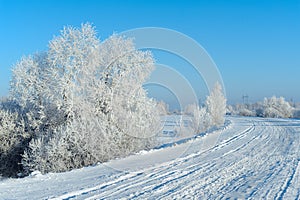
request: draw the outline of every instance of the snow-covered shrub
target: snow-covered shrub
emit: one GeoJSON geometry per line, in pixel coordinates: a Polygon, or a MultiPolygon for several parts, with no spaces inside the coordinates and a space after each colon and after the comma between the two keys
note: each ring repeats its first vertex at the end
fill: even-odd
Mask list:
{"type": "Polygon", "coordinates": [[[263,115],[264,117],[281,118],[288,118],[292,117],[293,111],[293,107],[282,97],[277,98],[277,97],[274,96],[270,98],[265,98],[263,104],[264,108],[263,115]]]}
{"type": "Polygon", "coordinates": [[[159,113],[153,100],[148,98],[142,85],[155,67],[152,56],[149,52],[136,50],[133,40],[114,35],[101,43],[96,36],[96,32],[90,24],[85,24],[80,28],[65,27],[59,36],[54,38],[49,44],[48,52],[24,58],[14,67],[11,94],[12,98],[20,105],[22,116],[24,116],[26,129],[32,139],[29,143],[22,162],[27,173],[38,170],[44,173],[51,171],[63,171],[88,165],[129,154],[150,147],[153,143],[153,138],[159,127],[159,113]]]}
{"type": "Polygon", "coordinates": [[[199,107],[199,106],[195,104],[191,104],[186,107],[185,112],[186,114],[191,115],[191,125],[194,132],[194,133],[198,133],[203,132],[210,128],[211,124],[212,123],[210,114],[208,113],[206,108],[204,107],[199,107]]]}
{"type": "Polygon", "coordinates": [[[161,115],[163,116],[168,114],[169,112],[169,105],[163,101],[159,101],[156,106],[157,106],[157,110],[159,111],[160,115],[161,115]]]}
{"type": "Polygon", "coordinates": [[[217,82],[214,87],[209,96],[207,97],[206,102],[207,109],[212,121],[212,125],[219,126],[224,124],[225,120],[224,116],[226,113],[226,99],[222,91],[222,89],[221,85],[217,82]]]}
{"type": "Polygon", "coordinates": [[[236,113],[235,108],[231,105],[227,105],[226,108],[226,115],[235,115],[236,113]]]}
{"type": "Polygon", "coordinates": [[[224,116],[226,113],[226,99],[223,94],[222,89],[219,83],[216,83],[215,86],[210,94],[206,99],[206,103],[203,107],[199,107],[199,105],[195,104],[191,104],[185,107],[185,114],[190,115],[191,117],[191,125],[194,132],[194,133],[198,133],[203,132],[214,126],[219,126],[224,124],[225,118],[224,120],[224,116]]]}
{"type": "Polygon", "coordinates": [[[193,116],[192,115],[194,114],[194,110],[199,106],[196,104],[191,104],[187,105],[184,109],[184,113],[187,115],[193,116]]]}
{"type": "Polygon", "coordinates": [[[29,137],[24,130],[24,120],[20,119],[17,113],[13,113],[9,111],[3,109],[3,108],[0,104],[0,175],[7,176],[16,176],[16,174],[22,170],[22,166],[20,164],[22,158],[21,155],[24,151],[25,145],[29,137]]]}
{"type": "Polygon", "coordinates": [[[245,108],[242,108],[240,109],[238,114],[241,116],[256,116],[256,112],[255,112],[244,107],[245,108]]]}
{"type": "Polygon", "coordinates": [[[32,140],[29,145],[29,148],[27,148],[23,157],[22,163],[24,167],[25,173],[29,173],[33,171],[37,170],[43,173],[50,172],[61,172],[84,166],[90,165],[95,163],[96,158],[92,151],[96,151],[98,150],[97,154],[103,154],[103,151],[99,151],[102,145],[100,144],[94,144],[102,141],[97,138],[89,138],[86,136],[87,132],[79,132],[83,130],[74,131],[73,124],[61,128],[51,133],[52,137],[41,136],[38,138],[32,140]],[[90,149],[91,146],[97,147],[94,149],[90,149]],[[91,142],[90,144],[87,142],[91,142]]]}

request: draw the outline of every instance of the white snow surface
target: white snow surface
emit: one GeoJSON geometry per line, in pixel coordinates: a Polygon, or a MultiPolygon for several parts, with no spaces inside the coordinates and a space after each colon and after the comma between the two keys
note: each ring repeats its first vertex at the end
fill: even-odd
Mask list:
{"type": "Polygon", "coordinates": [[[179,144],[141,152],[135,155],[101,164],[64,173],[50,173],[43,176],[37,172],[26,178],[14,179],[4,179],[0,181],[0,199],[225,199],[229,198],[238,199],[300,199],[300,121],[289,119],[274,119],[229,117],[230,123],[226,127],[186,141],[179,144]]]}

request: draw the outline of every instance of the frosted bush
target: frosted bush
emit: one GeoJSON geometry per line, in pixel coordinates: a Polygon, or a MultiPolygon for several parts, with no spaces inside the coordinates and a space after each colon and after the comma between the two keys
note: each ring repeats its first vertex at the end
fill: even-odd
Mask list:
{"type": "Polygon", "coordinates": [[[207,111],[206,107],[199,107],[199,106],[195,104],[190,104],[192,105],[188,105],[185,110],[185,113],[191,116],[191,122],[190,124],[192,128],[194,133],[198,133],[203,132],[207,130],[211,127],[211,118],[208,112],[207,111]]]}
{"type": "Polygon", "coordinates": [[[195,133],[198,133],[203,132],[214,126],[218,126],[223,125],[225,120],[224,116],[226,112],[226,99],[223,94],[222,89],[219,83],[216,83],[215,86],[209,96],[207,97],[205,106],[203,107],[199,107],[198,105],[194,104],[188,105],[185,109],[185,113],[192,116],[191,121],[191,126],[195,133]]]}
{"type": "Polygon", "coordinates": [[[49,44],[49,49],[44,53],[39,53],[32,56],[23,57],[13,68],[13,77],[11,83],[11,97],[20,108],[18,113],[24,118],[25,126],[25,131],[29,136],[23,156],[22,164],[27,174],[38,169],[41,173],[64,171],[105,161],[114,158],[124,156],[143,149],[153,147],[155,135],[159,128],[159,113],[156,106],[156,102],[148,97],[142,86],[154,68],[154,61],[150,52],[137,50],[134,45],[133,40],[114,35],[102,42],[97,38],[95,29],[89,24],[83,24],[81,28],[65,27],[59,36],[55,37],[49,44]]]}
{"type": "Polygon", "coordinates": [[[239,111],[239,115],[242,116],[256,116],[256,112],[250,110],[246,108],[241,108],[239,111]]]}
{"type": "Polygon", "coordinates": [[[21,159],[21,155],[23,152],[27,141],[29,137],[24,131],[24,120],[20,119],[17,113],[13,113],[9,111],[4,110],[0,108],[0,175],[7,176],[15,176],[18,172],[22,171],[22,166],[20,165],[21,159]]]}
{"type": "Polygon", "coordinates": [[[264,109],[263,111],[263,115],[264,117],[281,118],[289,118],[293,116],[293,108],[288,102],[287,103],[283,97],[280,97],[278,98],[274,96],[270,98],[265,98],[263,104],[264,109]]]}

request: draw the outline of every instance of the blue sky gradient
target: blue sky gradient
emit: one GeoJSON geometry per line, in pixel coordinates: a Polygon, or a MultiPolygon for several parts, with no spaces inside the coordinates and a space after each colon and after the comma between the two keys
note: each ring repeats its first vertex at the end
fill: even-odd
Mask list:
{"type": "Polygon", "coordinates": [[[90,22],[95,25],[101,40],[105,39],[114,32],[118,33],[130,29],[142,27],[162,27],[176,30],[185,34],[194,39],[205,48],[217,65],[223,78],[229,103],[242,102],[242,94],[249,94],[249,101],[253,102],[272,95],[283,96],[287,99],[293,98],[296,102],[300,100],[300,0],[273,1],[257,0],[239,1],[235,0],[225,1],[157,1],[107,1],[85,0],[81,1],[61,0],[26,1],[0,0],[0,97],[8,94],[11,66],[15,63],[24,55],[46,50],[48,43],[65,25],[80,26],[81,23],[90,22]]]}

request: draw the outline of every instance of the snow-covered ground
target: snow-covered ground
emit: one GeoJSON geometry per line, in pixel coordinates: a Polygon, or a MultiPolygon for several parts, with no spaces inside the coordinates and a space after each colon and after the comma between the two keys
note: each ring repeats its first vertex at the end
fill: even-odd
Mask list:
{"type": "Polygon", "coordinates": [[[137,199],[191,199],[195,198],[206,199],[246,198],[255,199],[300,199],[300,120],[248,118],[229,117],[230,123],[224,128],[179,144],[137,154],[129,157],[112,161],[107,163],[63,173],[41,175],[37,173],[22,179],[7,179],[0,181],[0,199],[137,199]]]}

